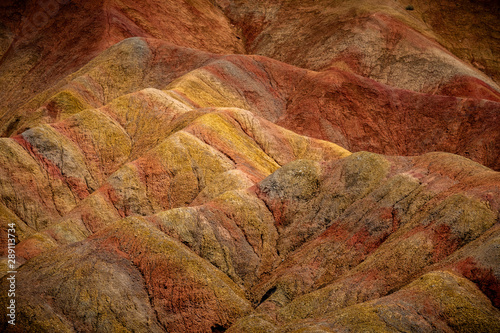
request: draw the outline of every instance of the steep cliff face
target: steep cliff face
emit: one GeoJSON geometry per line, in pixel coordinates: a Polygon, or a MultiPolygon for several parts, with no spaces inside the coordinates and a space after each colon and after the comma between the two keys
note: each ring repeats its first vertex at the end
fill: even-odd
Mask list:
{"type": "MultiPolygon", "coordinates": [[[[412,2],[413,9],[399,1],[127,1],[53,1],[4,2],[0,19],[0,134],[0,214],[2,244],[7,244],[7,225],[14,223],[16,232],[16,327],[2,320],[2,330],[24,332],[337,332],[351,331],[410,332],[500,332],[500,172],[500,90],[498,86],[498,8],[483,2],[412,2]],[[454,14],[468,17],[454,22],[454,14]]],[[[8,303],[7,246],[1,248],[0,304],[5,309],[8,303]]]]}

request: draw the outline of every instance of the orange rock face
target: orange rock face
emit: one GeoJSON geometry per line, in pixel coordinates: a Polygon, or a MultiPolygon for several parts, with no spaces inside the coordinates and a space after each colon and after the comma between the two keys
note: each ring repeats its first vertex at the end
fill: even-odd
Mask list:
{"type": "Polygon", "coordinates": [[[482,1],[412,2],[359,0],[346,2],[316,1],[128,1],[33,0],[0,3],[0,222],[1,256],[0,305],[5,309],[15,300],[15,316],[0,321],[2,332],[373,332],[500,332],[500,227],[500,115],[498,7],[482,1]],[[15,233],[15,262],[9,241],[15,233]],[[15,278],[15,295],[9,292],[15,278]]]}

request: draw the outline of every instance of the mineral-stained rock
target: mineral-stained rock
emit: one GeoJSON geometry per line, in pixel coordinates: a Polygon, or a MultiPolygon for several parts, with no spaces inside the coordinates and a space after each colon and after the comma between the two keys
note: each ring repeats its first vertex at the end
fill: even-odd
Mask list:
{"type": "Polygon", "coordinates": [[[491,305],[490,301],[481,294],[475,285],[466,279],[446,271],[436,271],[425,275],[395,293],[377,300],[354,305],[333,313],[323,318],[312,321],[297,322],[289,325],[282,332],[318,332],[339,331],[402,332],[400,331],[423,332],[437,331],[442,332],[493,332],[500,329],[499,310],[491,305]]]}
{"type": "MultiPolygon", "coordinates": [[[[137,143],[133,152],[151,147],[144,142],[155,140],[151,135],[142,135],[142,139],[137,139],[138,130],[154,131],[155,136],[172,130],[172,116],[178,112],[207,107],[236,107],[246,109],[258,116],[301,134],[333,142],[352,151],[366,150],[379,153],[411,155],[434,151],[446,151],[470,158],[494,169],[499,170],[499,122],[500,99],[486,100],[482,99],[431,95],[396,88],[338,69],[319,72],[309,71],[262,57],[237,55],[221,56],[174,46],[152,39],[129,38],[105,51],[82,68],[13,112],[6,113],[2,126],[4,134],[11,135],[45,123],[56,123],[59,131],[68,131],[75,122],[80,122],[91,131],[92,123],[88,120],[93,111],[85,110],[79,112],[83,107],[99,108],[118,122],[137,143]],[[54,102],[69,90],[77,102],[54,102]],[[156,125],[148,125],[148,117],[158,118],[156,125]],[[172,63],[179,62],[179,58],[187,60],[175,68],[172,63]],[[160,116],[165,108],[169,109],[170,116],[160,116]],[[149,87],[164,89],[162,93],[149,87]],[[138,116],[147,109],[147,116],[138,116]],[[59,124],[61,119],[67,119],[65,123],[59,124]]],[[[89,150],[90,143],[82,142],[82,149],[89,150]]],[[[88,140],[94,135],[87,133],[88,140]]]]}
{"type": "Polygon", "coordinates": [[[113,307],[129,290],[119,289],[107,297],[110,307],[89,303],[88,308],[97,307],[108,320],[85,317],[79,309],[83,304],[58,303],[78,290],[57,295],[49,286],[59,284],[51,280],[70,274],[80,286],[86,285],[93,275],[69,273],[69,269],[84,270],[85,263],[95,257],[95,265],[103,268],[102,260],[118,267],[110,268],[110,280],[121,270],[139,269],[142,282],[136,282],[151,299],[141,306],[145,309],[139,322],[173,331],[190,330],[204,332],[214,327],[228,328],[234,323],[233,331],[251,331],[250,327],[288,332],[301,327],[308,330],[324,327],[393,327],[421,331],[431,326],[468,332],[477,329],[493,333],[498,325],[498,265],[495,250],[499,201],[498,196],[481,196],[498,190],[500,179],[497,173],[465,159],[449,154],[429,154],[413,158],[391,158],[369,153],[357,153],[336,161],[323,162],[299,160],[287,164],[248,190],[229,189],[199,206],[175,208],[142,218],[132,216],[100,227],[86,240],[50,249],[30,260],[19,269],[19,279],[34,275],[38,281],[22,287],[25,297],[53,300],[50,310],[42,310],[33,322],[27,321],[33,308],[20,307],[20,324],[41,327],[63,327],[70,322],[85,330],[104,330],[107,325],[120,325],[129,330],[135,328],[133,318],[120,319],[122,309],[113,307]],[[146,320],[150,308],[157,316],[146,320]],[[258,306],[252,313],[250,303],[258,306]],[[77,269],[73,261],[82,261],[77,269]]]}
{"type": "Polygon", "coordinates": [[[185,246],[155,229],[147,222],[139,218],[132,218],[117,222],[88,240],[56,251],[58,260],[46,266],[47,255],[51,258],[53,254],[41,255],[20,270],[17,278],[24,281],[18,291],[20,304],[31,304],[20,309],[18,326],[43,331],[98,331],[137,330],[146,332],[179,331],[206,332],[213,326],[226,326],[236,318],[248,312],[250,305],[241,289],[220,271],[188,250],[185,246]]]}
{"type": "Polygon", "coordinates": [[[15,275],[16,326],[0,320],[0,331],[16,332],[500,332],[500,115],[498,6],[482,1],[415,1],[410,4],[397,0],[315,1],[261,1],[227,0],[163,1],[98,0],[6,1],[0,7],[0,240],[0,262],[0,306],[5,309],[12,299],[8,291],[15,275]],[[12,258],[12,238],[15,233],[15,264],[12,258]]]}
{"type": "Polygon", "coordinates": [[[341,67],[392,86],[429,93],[447,93],[453,96],[488,98],[498,101],[499,63],[493,54],[498,54],[498,5],[485,1],[442,1],[438,3],[426,0],[413,1],[415,11],[404,10],[408,3],[394,0],[378,1],[369,0],[333,2],[324,0],[292,1],[254,1],[242,0],[226,1],[220,0],[221,6],[232,20],[241,26],[250,52],[267,56],[300,67],[315,70],[322,70],[334,67],[341,67]],[[480,22],[472,18],[476,15],[482,15],[480,22]],[[488,78],[481,70],[495,79],[488,78]],[[488,84],[481,83],[478,79],[488,84]]]}

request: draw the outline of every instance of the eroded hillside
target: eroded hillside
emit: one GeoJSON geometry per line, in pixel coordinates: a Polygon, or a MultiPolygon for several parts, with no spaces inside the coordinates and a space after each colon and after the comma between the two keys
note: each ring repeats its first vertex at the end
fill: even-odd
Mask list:
{"type": "MultiPolygon", "coordinates": [[[[500,332],[500,155],[499,20],[498,5],[482,1],[439,2],[415,1],[410,5],[399,1],[148,1],[111,0],[42,2],[34,1],[7,1],[1,5],[0,44],[0,210],[2,244],[7,244],[8,224],[16,224],[16,326],[1,322],[7,332],[500,332]]],[[[7,245],[2,247],[1,307],[8,307],[7,245]]]]}

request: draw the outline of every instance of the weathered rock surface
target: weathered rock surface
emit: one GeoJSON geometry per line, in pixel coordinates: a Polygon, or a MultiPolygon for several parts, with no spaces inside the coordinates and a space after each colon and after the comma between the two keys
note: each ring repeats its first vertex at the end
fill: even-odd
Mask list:
{"type": "Polygon", "coordinates": [[[455,96],[498,99],[499,67],[498,55],[499,47],[498,39],[500,31],[498,25],[499,5],[488,1],[444,1],[436,2],[424,0],[412,2],[412,10],[407,10],[408,2],[389,0],[382,1],[364,0],[331,2],[326,0],[288,1],[257,1],[238,0],[230,1],[220,0],[218,2],[235,24],[242,27],[248,52],[267,56],[297,66],[314,70],[326,70],[333,67],[339,67],[396,87],[434,94],[448,94],[455,96]],[[474,19],[478,14],[482,20],[474,19]]]}
{"type": "MultiPolygon", "coordinates": [[[[438,2],[416,0],[411,11],[400,1],[164,1],[32,1],[5,1],[0,8],[0,239],[7,244],[7,225],[16,223],[16,327],[0,321],[1,331],[14,332],[500,332],[500,115],[498,6],[481,1],[438,2]]],[[[7,245],[0,248],[0,307],[7,307],[7,245]]]]}

